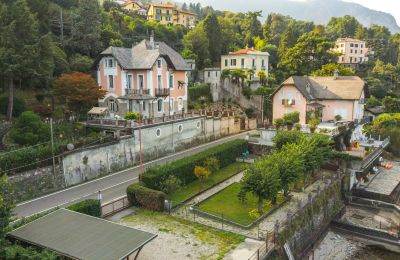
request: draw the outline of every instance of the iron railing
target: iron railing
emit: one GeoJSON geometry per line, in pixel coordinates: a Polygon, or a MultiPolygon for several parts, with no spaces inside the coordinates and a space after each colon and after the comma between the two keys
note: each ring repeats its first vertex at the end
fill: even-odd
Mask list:
{"type": "Polygon", "coordinates": [[[156,97],[160,97],[169,96],[170,94],[170,89],[166,88],[156,88],[155,91],[155,95],[156,97]]]}
{"type": "Polygon", "coordinates": [[[101,210],[103,219],[104,218],[113,215],[125,209],[130,207],[130,204],[126,195],[119,198],[113,200],[107,203],[101,205],[101,210]]]}
{"type": "Polygon", "coordinates": [[[131,96],[137,96],[148,95],[150,94],[150,90],[148,89],[132,89],[126,88],[125,91],[126,95],[131,96]]]}

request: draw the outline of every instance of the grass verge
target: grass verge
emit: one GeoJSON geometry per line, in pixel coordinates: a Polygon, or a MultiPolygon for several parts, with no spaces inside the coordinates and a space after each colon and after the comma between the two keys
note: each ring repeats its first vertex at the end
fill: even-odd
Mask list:
{"type": "MultiPolygon", "coordinates": [[[[239,192],[241,187],[240,183],[236,183],[229,186],[220,192],[216,194],[207,200],[199,204],[198,207],[201,211],[212,214],[218,216],[223,216],[224,218],[237,223],[245,226],[249,225],[253,222],[258,218],[257,214],[252,214],[249,212],[256,212],[258,199],[257,197],[251,194],[247,194],[245,202],[240,201],[238,197],[239,192]]],[[[274,207],[285,201],[285,197],[282,194],[278,194],[277,205],[272,205],[271,201],[265,201],[263,207],[263,214],[265,214],[272,210],[274,207]]]]}
{"type": "Polygon", "coordinates": [[[217,172],[209,176],[208,180],[202,184],[197,180],[183,187],[178,191],[168,195],[168,199],[173,201],[174,204],[180,203],[193,196],[200,192],[201,192],[211,187],[216,184],[225,180],[237,174],[245,169],[247,164],[246,163],[236,162],[226,167],[221,169],[217,172]]]}

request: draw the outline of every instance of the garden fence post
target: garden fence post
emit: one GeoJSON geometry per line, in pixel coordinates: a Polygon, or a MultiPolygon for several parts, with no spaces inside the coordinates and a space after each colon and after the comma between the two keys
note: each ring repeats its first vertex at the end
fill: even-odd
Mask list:
{"type": "Polygon", "coordinates": [[[224,224],[223,226],[224,222],[224,218],[222,213],[221,216],[222,231],[223,229],[224,231],[224,224]]]}

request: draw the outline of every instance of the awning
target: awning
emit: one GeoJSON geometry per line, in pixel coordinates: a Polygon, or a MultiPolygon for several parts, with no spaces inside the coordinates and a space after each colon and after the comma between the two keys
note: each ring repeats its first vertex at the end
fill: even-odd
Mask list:
{"type": "Polygon", "coordinates": [[[51,250],[62,256],[65,256],[74,259],[103,260],[124,259],[136,252],[141,250],[143,246],[155,238],[156,235],[118,224],[99,218],[86,215],[65,209],[60,209],[49,214],[12,231],[7,235],[11,238],[51,250]]]}
{"type": "Polygon", "coordinates": [[[106,107],[94,107],[87,113],[89,114],[98,115],[102,115],[107,113],[108,112],[108,108],[106,107]]]}

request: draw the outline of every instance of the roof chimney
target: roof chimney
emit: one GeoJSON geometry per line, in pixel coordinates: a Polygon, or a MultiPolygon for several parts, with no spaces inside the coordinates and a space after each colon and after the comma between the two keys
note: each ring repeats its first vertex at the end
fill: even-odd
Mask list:
{"type": "Polygon", "coordinates": [[[335,69],[334,73],[334,77],[333,77],[335,80],[338,79],[339,75],[339,70],[337,69],[335,69]]]}
{"type": "Polygon", "coordinates": [[[154,35],[154,30],[152,30],[150,37],[150,45],[153,50],[155,48],[154,35]]]}

